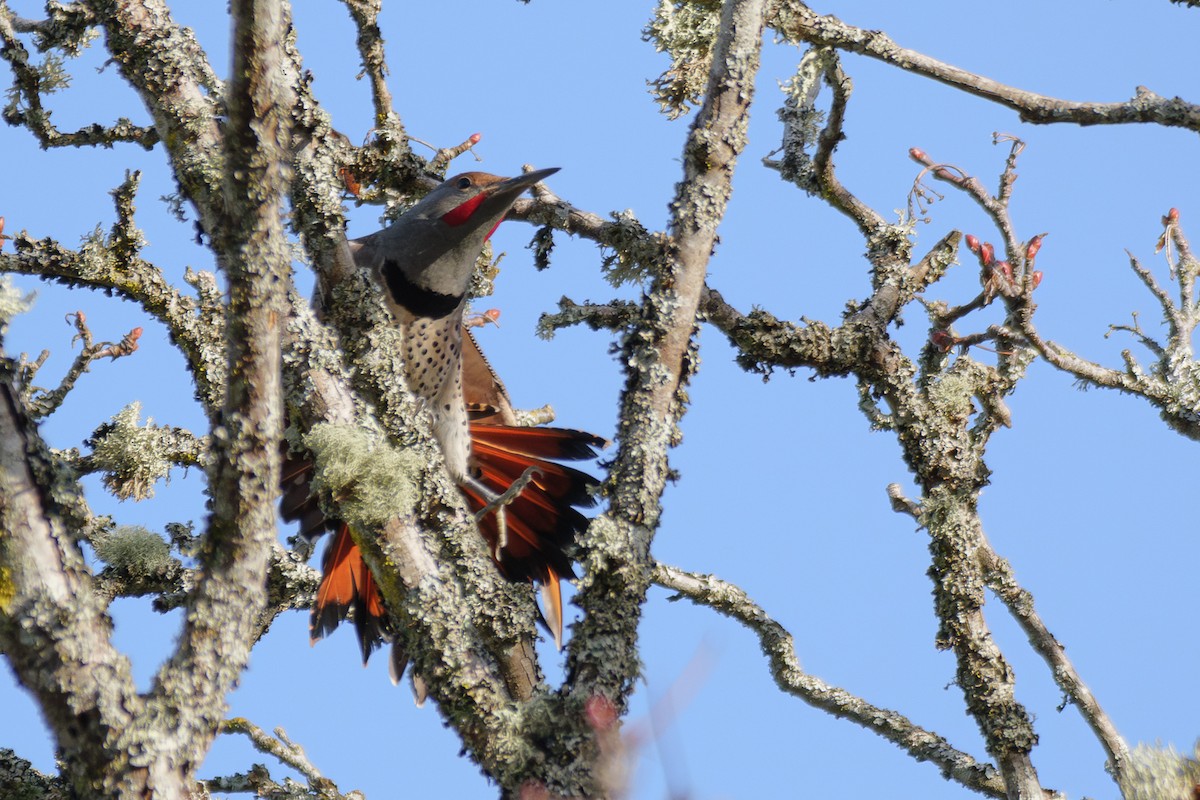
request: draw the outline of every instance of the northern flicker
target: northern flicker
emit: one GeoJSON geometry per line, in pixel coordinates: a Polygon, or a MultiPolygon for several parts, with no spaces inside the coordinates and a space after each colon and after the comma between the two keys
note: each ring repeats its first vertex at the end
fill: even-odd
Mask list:
{"type": "MultiPolygon", "coordinates": [[[[426,403],[434,418],[434,431],[452,477],[459,483],[501,572],[511,579],[541,583],[544,621],[561,647],[562,625],[561,579],[575,577],[566,551],[587,522],[575,507],[593,505],[594,478],[548,459],[567,460],[595,457],[592,446],[604,446],[604,439],[572,429],[516,427],[505,389],[462,324],[469,286],[481,249],[520,194],[558,169],[550,168],[507,179],[479,172],[464,173],[446,180],[384,230],[350,242],[357,265],[371,272],[403,334],[404,370],[408,388],[426,403]],[[522,479],[528,480],[501,510],[491,510],[488,505],[522,479]]],[[[285,519],[301,519],[302,534],[319,535],[326,526],[336,531],[323,559],[323,578],[312,613],[310,631],[314,641],[331,632],[352,610],[364,662],[387,635],[385,610],[373,579],[344,523],[325,520],[308,494],[305,462],[293,458],[285,470],[285,494],[280,506],[285,519]]]]}

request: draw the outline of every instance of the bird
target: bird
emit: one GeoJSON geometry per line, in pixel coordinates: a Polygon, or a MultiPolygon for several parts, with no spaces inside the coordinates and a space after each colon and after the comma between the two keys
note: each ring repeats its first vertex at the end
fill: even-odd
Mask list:
{"type": "MultiPolygon", "coordinates": [[[[574,429],[517,426],[508,392],[463,324],[471,278],[482,249],[520,194],[559,169],[549,168],[505,178],[481,172],[467,172],[445,180],[383,230],[349,242],[356,264],[372,276],[395,322],[402,330],[404,377],[409,389],[428,407],[448,471],[462,491],[500,572],[510,580],[540,583],[542,620],[561,649],[563,622],[561,580],[575,578],[569,551],[588,521],[578,509],[595,505],[598,482],[586,473],[557,461],[591,459],[607,442],[601,437],[574,429]]],[[[311,540],[328,530],[334,533],[322,559],[322,577],[310,617],[310,638],[315,644],[352,614],[364,666],[374,650],[393,638],[382,596],[345,522],[325,518],[308,488],[311,464],[303,454],[292,454],[285,457],[281,514],[286,521],[300,521],[300,534],[311,540]]],[[[393,648],[392,681],[398,681],[406,658],[393,648]]]]}

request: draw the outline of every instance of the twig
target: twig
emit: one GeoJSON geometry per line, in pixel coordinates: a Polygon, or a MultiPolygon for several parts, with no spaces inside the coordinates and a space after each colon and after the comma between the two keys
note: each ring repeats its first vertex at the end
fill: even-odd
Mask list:
{"type": "Polygon", "coordinates": [[[274,756],[282,763],[294,769],[304,776],[312,792],[312,796],[332,800],[344,800],[347,796],[340,793],[333,782],[321,774],[319,770],[310,762],[301,746],[291,741],[282,728],[275,728],[273,737],[243,717],[226,719],[221,728],[221,734],[240,734],[246,736],[257,750],[265,754],[274,756]]]}
{"type": "Polygon", "coordinates": [[[1064,648],[1050,632],[1036,611],[1032,594],[1019,585],[1009,563],[998,555],[988,542],[979,550],[987,584],[1004,603],[1025,632],[1032,647],[1040,654],[1050,667],[1053,678],[1067,696],[1068,700],[1076,706],[1106,751],[1109,761],[1108,769],[1115,781],[1121,786],[1125,766],[1129,756],[1129,748],[1110,719],[1086,685],[1067,656],[1064,648]]]}
{"type": "Polygon", "coordinates": [[[713,576],[692,573],[657,562],[653,570],[653,581],[659,585],[678,592],[698,604],[707,606],[744,624],[758,636],[763,651],[769,661],[771,673],[781,690],[833,715],[853,722],[877,734],[901,748],[919,761],[928,761],[936,765],[944,776],[980,793],[998,798],[1006,798],[1005,785],[992,765],[978,762],[969,755],[951,746],[943,737],[919,727],[897,712],[876,706],[842,689],[828,684],[805,672],[799,664],[792,635],[749,598],[742,589],[713,576]]]}
{"type": "Polygon", "coordinates": [[[1119,103],[1093,103],[1062,100],[1015,88],[948,64],[918,52],[903,48],[881,31],[869,31],[849,25],[833,16],[821,16],[799,3],[775,2],[767,23],[790,41],[803,41],[868,56],[910,72],[928,77],[970,94],[975,95],[1017,111],[1023,121],[1042,124],[1071,123],[1082,125],[1148,123],[1200,131],[1200,107],[1177,98],[1166,99],[1139,85],[1132,100],[1119,103]]]}
{"type": "MultiPolygon", "coordinates": [[[[73,323],[78,332],[75,339],[83,342],[83,348],[64,376],[58,387],[29,398],[29,411],[35,418],[44,419],[56,411],[61,405],[78,380],[89,368],[93,361],[105,357],[115,359],[130,355],[137,350],[137,342],[143,332],[140,326],[130,330],[118,345],[107,342],[93,343],[91,332],[86,323],[86,317],[81,310],[67,316],[73,323]]],[[[45,360],[40,357],[33,371],[45,360]]]]}

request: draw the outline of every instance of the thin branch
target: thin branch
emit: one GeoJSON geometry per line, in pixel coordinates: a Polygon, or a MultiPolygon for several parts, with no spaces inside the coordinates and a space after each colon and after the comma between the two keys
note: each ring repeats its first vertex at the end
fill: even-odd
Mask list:
{"type": "Polygon", "coordinates": [[[1051,633],[1035,609],[1033,595],[1019,585],[1009,563],[998,555],[988,542],[980,551],[985,577],[989,586],[1004,603],[1025,632],[1032,647],[1040,654],[1050,667],[1053,678],[1067,696],[1068,700],[1076,706],[1104,748],[1109,760],[1108,769],[1119,786],[1123,783],[1124,769],[1129,757],[1129,747],[1080,676],[1066,654],[1065,649],[1051,633]]]}
{"type": "Polygon", "coordinates": [[[0,56],[8,62],[13,71],[13,83],[8,104],[4,108],[4,119],[9,125],[25,127],[36,137],[42,148],[98,146],[111,147],[114,143],[127,142],[136,144],[149,151],[160,141],[155,128],[136,125],[124,116],[107,127],[97,122],[73,132],[60,132],[51,122],[51,113],[44,108],[41,97],[65,86],[68,79],[62,71],[61,58],[47,56],[45,63],[39,67],[29,64],[29,54],[17,36],[18,31],[37,30],[36,24],[14,16],[4,2],[0,2],[0,56]]]}
{"type": "Polygon", "coordinates": [[[805,672],[799,664],[792,635],[749,598],[743,590],[714,576],[693,573],[659,563],[654,566],[653,579],[658,585],[676,591],[698,604],[707,606],[742,623],[758,636],[762,650],[768,659],[772,676],[781,690],[833,715],[862,726],[898,746],[918,761],[928,761],[937,766],[945,777],[975,791],[996,798],[1006,798],[1005,785],[993,765],[979,763],[969,755],[951,746],[943,737],[919,727],[897,712],[876,706],[842,689],[832,686],[805,672]]]}
{"type": "MultiPolygon", "coordinates": [[[[1170,339],[1178,339],[1183,332],[1184,324],[1183,315],[1168,292],[1160,286],[1152,272],[1142,266],[1136,257],[1127,248],[1125,252],[1129,259],[1130,268],[1138,277],[1159,303],[1163,311],[1163,316],[1168,326],[1170,339]]],[[[1151,349],[1156,349],[1159,356],[1163,354],[1163,349],[1159,346],[1151,349]]],[[[1146,339],[1138,330],[1139,337],[1146,339]]]]}
{"type": "Polygon", "coordinates": [[[846,110],[853,88],[853,83],[843,70],[837,52],[833,49],[813,46],[803,55],[794,76],[782,87],[787,95],[783,107],[777,113],[783,124],[783,142],[777,152],[782,151],[783,157],[777,160],[772,158],[774,152],[763,159],[764,166],[778,170],[783,178],[792,182],[808,193],[826,200],[832,207],[850,217],[869,239],[887,227],[882,218],[845,188],[837,177],[832,158],[835,149],[845,137],[843,128],[846,110]],[[815,106],[822,82],[830,87],[833,95],[825,122],[818,135],[816,129],[824,115],[815,106]],[[807,150],[815,145],[815,154],[810,160],[807,150]]]}
{"type": "Polygon", "coordinates": [[[161,268],[139,257],[143,236],[134,221],[133,195],[140,180],[140,173],[134,172],[113,192],[117,214],[108,236],[103,237],[98,230],[87,237],[79,250],[71,250],[48,238],[34,239],[23,232],[14,237],[15,254],[0,253],[0,271],[55,279],[68,284],[114,293],[137,304],[166,326],[172,340],[185,356],[210,420],[223,401],[226,374],[223,346],[224,316],[224,294],[211,273],[187,271],[184,280],[196,290],[197,298],[184,296],[167,281],[161,268]]]}
{"type": "MultiPolygon", "coordinates": [[[[334,782],[322,775],[307,757],[302,747],[290,740],[282,728],[275,728],[273,737],[243,717],[227,719],[222,725],[221,734],[241,734],[248,738],[257,751],[273,756],[285,765],[291,767],[305,777],[309,791],[304,795],[323,800],[346,800],[350,796],[341,793],[334,782]]],[[[274,796],[269,791],[258,795],[267,798],[274,796]]]]}
{"type": "Polygon", "coordinates": [[[363,67],[363,72],[370,80],[375,111],[375,130],[393,159],[403,160],[411,154],[403,122],[393,108],[393,102],[386,80],[387,68],[383,37],[378,24],[378,16],[382,8],[382,0],[343,0],[357,28],[356,41],[363,67]]]}
{"type": "Polygon", "coordinates": [[[853,90],[853,81],[843,70],[840,58],[832,52],[824,71],[825,81],[832,91],[832,99],[826,125],[820,135],[814,161],[814,165],[819,182],[823,190],[822,194],[833,207],[841,211],[852,219],[870,242],[889,227],[878,213],[860,200],[842,184],[837,176],[833,160],[833,154],[837,146],[845,137],[843,130],[847,106],[853,90]]]}
{"type": "Polygon", "coordinates": [[[1021,265],[1020,254],[1021,250],[1009,215],[1008,206],[1016,176],[1015,170],[1016,158],[1024,148],[1024,143],[1010,136],[995,134],[993,139],[998,142],[1007,140],[1013,142],[1004,170],[1001,174],[999,196],[992,197],[981,181],[953,165],[936,163],[923,150],[914,147],[909,150],[910,157],[926,167],[913,183],[917,186],[925,174],[932,174],[936,179],[951,184],[971,197],[991,218],[1003,235],[1008,260],[1017,265],[1021,265]]]}
{"type": "Polygon", "coordinates": [[[918,52],[901,47],[883,32],[866,30],[849,25],[832,16],[820,16],[797,0],[776,0],[771,7],[767,23],[790,41],[802,41],[868,56],[910,72],[928,77],[970,94],[975,95],[1017,111],[1023,121],[1034,123],[1072,123],[1082,125],[1107,124],[1152,123],[1170,127],[1180,127],[1200,132],[1200,107],[1177,98],[1169,99],[1160,97],[1144,87],[1137,87],[1135,97],[1124,103],[1095,103],[1067,101],[1015,88],[953,66],[918,52]]]}
{"type": "Polygon", "coordinates": [[[142,333],[142,327],[135,327],[118,343],[104,342],[94,343],[83,312],[78,311],[68,315],[68,319],[74,319],[74,325],[78,332],[76,338],[82,341],[83,347],[80,353],[73,361],[60,383],[55,389],[41,392],[28,400],[30,413],[36,418],[41,419],[47,417],[59,408],[82,375],[87,372],[92,362],[101,358],[108,357],[112,360],[133,354],[137,349],[137,343],[142,333]]]}
{"type": "Polygon", "coordinates": [[[1139,395],[1150,401],[1171,428],[1192,439],[1200,439],[1200,405],[1196,403],[1198,377],[1191,339],[1200,318],[1200,310],[1190,301],[1200,267],[1192,255],[1188,241],[1180,225],[1178,212],[1173,209],[1163,218],[1164,232],[1159,241],[1160,250],[1169,244],[1179,250],[1180,262],[1172,264],[1175,279],[1181,282],[1179,302],[1174,301],[1149,270],[1130,254],[1131,268],[1163,308],[1169,335],[1165,345],[1158,343],[1141,330],[1135,317],[1133,326],[1115,325],[1109,330],[1125,330],[1134,334],[1157,358],[1149,374],[1139,366],[1130,352],[1124,351],[1125,370],[1114,370],[1083,359],[1064,347],[1042,338],[1033,321],[1034,306],[1028,292],[1009,299],[1011,335],[1025,337],[1049,363],[1087,383],[1139,395]]]}

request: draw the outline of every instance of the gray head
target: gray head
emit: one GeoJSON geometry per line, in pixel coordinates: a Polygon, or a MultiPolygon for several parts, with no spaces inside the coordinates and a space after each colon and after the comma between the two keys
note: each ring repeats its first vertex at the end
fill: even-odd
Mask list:
{"type": "Polygon", "coordinates": [[[547,168],[508,179],[480,172],[464,173],[447,179],[387,228],[372,238],[371,245],[378,253],[376,261],[383,282],[399,305],[411,307],[413,292],[433,293],[450,303],[452,298],[460,299],[467,291],[475,262],[486,241],[519,196],[533,184],[556,172],[559,168],[547,168]]]}

